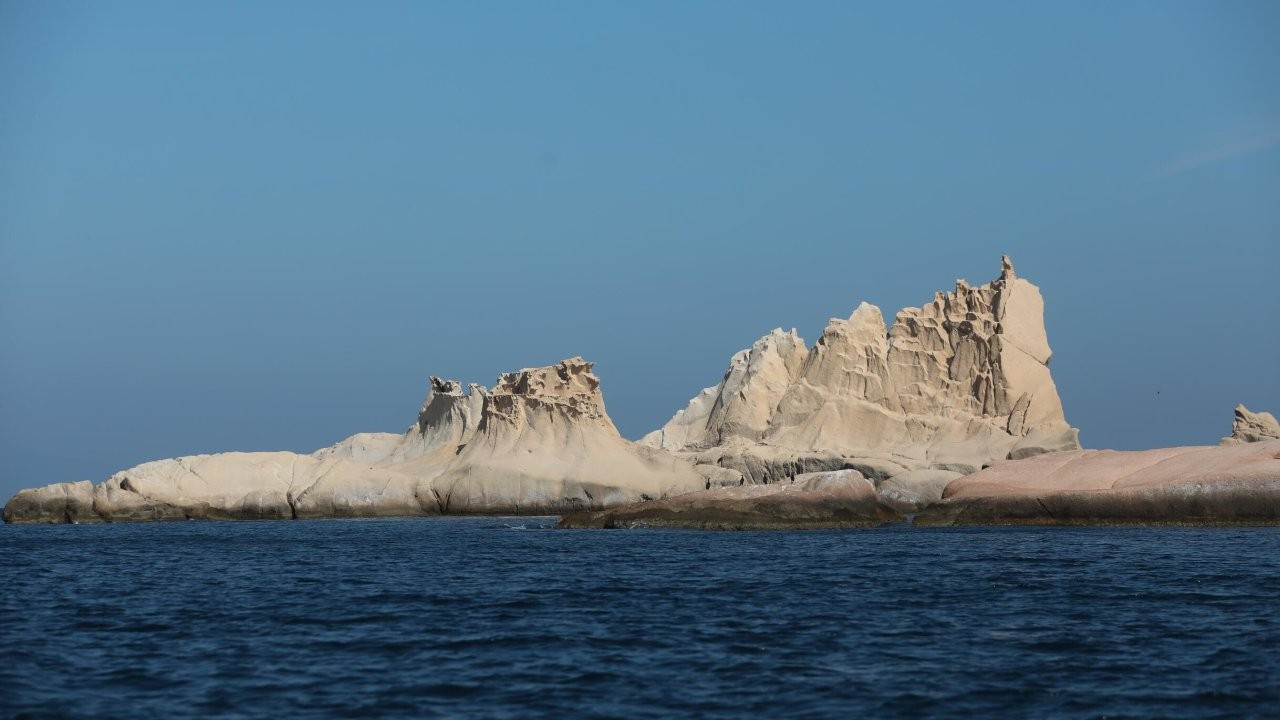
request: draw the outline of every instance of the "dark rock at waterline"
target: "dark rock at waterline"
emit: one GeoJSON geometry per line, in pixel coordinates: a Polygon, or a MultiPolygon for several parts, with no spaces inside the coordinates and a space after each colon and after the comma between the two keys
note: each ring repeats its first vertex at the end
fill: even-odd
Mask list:
{"type": "Polygon", "coordinates": [[[714,488],[647,502],[635,503],[601,511],[571,513],[562,517],[557,528],[610,528],[665,527],[726,530],[843,528],[850,527],[871,527],[905,519],[902,514],[882,501],[873,484],[855,470],[799,475],[794,483],[714,488]]]}

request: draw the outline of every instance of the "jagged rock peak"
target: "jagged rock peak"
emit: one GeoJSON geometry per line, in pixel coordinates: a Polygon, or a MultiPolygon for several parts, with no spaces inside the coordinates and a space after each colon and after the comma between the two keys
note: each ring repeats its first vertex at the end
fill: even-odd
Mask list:
{"type": "Polygon", "coordinates": [[[461,382],[456,380],[447,380],[439,378],[435,376],[430,376],[430,393],[435,394],[461,395],[463,391],[461,382]]]}
{"type": "Polygon", "coordinates": [[[481,432],[492,431],[501,425],[500,421],[522,428],[536,416],[551,418],[562,416],[572,423],[587,420],[605,428],[612,434],[617,434],[616,428],[606,413],[599,380],[593,372],[594,364],[574,356],[551,366],[523,369],[516,372],[502,374],[486,399],[483,408],[484,419],[480,428],[481,432]]]}
{"type": "MultiPolygon", "coordinates": [[[[480,407],[486,394],[484,388],[474,384],[469,384],[467,393],[463,391],[462,382],[455,380],[445,380],[431,375],[429,392],[420,409],[416,425],[417,434],[427,434],[446,425],[457,425],[457,435],[463,434],[474,425],[474,418],[478,418],[480,407]]],[[[411,434],[416,428],[410,428],[411,434]]]]}
{"type": "Polygon", "coordinates": [[[1219,445],[1232,445],[1280,439],[1280,424],[1272,413],[1264,412],[1253,412],[1247,409],[1243,404],[1238,404],[1234,412],[1235,416],[1231,435],[1222,439],[1219,445]]]}
{"type": "Polygon", "coordinates": [[[519,395],[533,397],[556,396],[566,396],[578,394],[599,394],[600,382],[593,372],[594,364],[575,356],[548,367],[528,368],[515,372],[502,374],[492,391],[493,395],[519,395]]]}
{"type": "Polygon", "coordinates": [[[767,445],[796,452],[889,453],[917,464],[945,469],[976,467],[1012,455],[1079,446],[1075,431],[1068,426],[1047,367],[1051,354],[1043,324],[1043,301],[1037,287],[1015,275],[1012,261],[1004,255],[999,277],[976,288],[959,279],[954,292],[936,292],[931,303],[901,310],[888,330],[879,307],[862,302],[847,319],[832,319],[815,345],[808,349],[793,334],[790,346],[777,342],[778,330],[733,356],[722,382],[701,392],[663,428],[644,437],[642,443],[670,450],[697,452],[736,443],[767,445]],[[773,372],[762,372],[770,359],[773,372]]]}
{"type": "Polygon", "coordinates": [[[778,402],[794,381],[805,361],[807,350],[805,343],[794,328],[789,331],[776,328],[745,349],[734,354],[720,382],[701,391],[662,428],[645,436],[639,443],[652,447],[673,450],[691,447],[705,447],[719,443],[732,436],[760,440],[768,432],[769,424],[778,402]]]}

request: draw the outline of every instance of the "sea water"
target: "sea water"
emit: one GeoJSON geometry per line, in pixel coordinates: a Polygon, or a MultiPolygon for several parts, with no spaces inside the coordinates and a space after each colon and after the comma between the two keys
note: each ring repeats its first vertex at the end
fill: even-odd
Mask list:
{"type": "Polygon", "coordinates": [[[355,521],[197,522],[128,525],[0,527],[0,716],[245,717],[741,718],[746,717],[1223,717],[1280,717],[1280,529],[998,528],[779,532],[561,531],[550,518],[437,518],[355,521]]]}

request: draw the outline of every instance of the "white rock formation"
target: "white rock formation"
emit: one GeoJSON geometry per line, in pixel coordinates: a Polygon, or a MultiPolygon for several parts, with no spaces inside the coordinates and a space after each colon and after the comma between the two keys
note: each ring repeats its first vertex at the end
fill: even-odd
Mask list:
{"type": "Polygon", "coordinates": [[[258,519],[310,517],[408,516],[444,513],[528,514],[599,508],[703,488],[708,481],[686,460],[623,440],[608,417],[592,364],[575,357],[553,366],[504,374],[492,390],[434,378],[417,420],[403,435],[364,432],[307,456],[288,452],[224,453],[149,462],[118,473],[94,488],[88,482],[59,484],[20,492],[4,507],[5,522],[88,522],[203,518],[258,519]]]}
{"type": "Polygon", "coordinates": [[[547,512],[584,507],[602,507],[704,487],[704,480],[690,464],[666,453],[637,445],[622,438],[607,414],[592,365],[577,358],[550,367],[505,374],[491,391],[484,395],[474,433],[461,429],[457,446],[449,448],[457,457],[446,465],[428,464],[441,470],[432,476],[432,487],[443,512],[480,513],[503,512],[547,512]]]}
{"type": "Polygon", "coordinates": [[[1280,423],[1271,413],[1265,412],[1254,413],[1248,410],[1244,405],[1240,404],[1235,407],[1235,417],[1231,435],[1223,438],[1219,445],[1230,445],[1257,442],[1280,439],[1280,423]]]}
{"type": "Polygon", "coordinates": [[[832,319],[818,342],[808,350],[794,332],[776,330],[733,357],[722,381],[703,391],[661,429],[642,438],[641,443],[690,457],[694,462],[742,471],[745,483],[774,482],[807,472],[852,468],[874,478],[889,478],[924,468],[970,473],[996,461],[1079,447],[1077,432],[1067,424],[1048,366],[1051,355],[1043,323],[1043,301],[1037,287],[1016,276],[1007,256],[998,279],[974,289],[961,279],[953,293],[938,293],[929,305],[901,310],[888,330],[879,309],[863,302],[847,320],[832,319]]]}

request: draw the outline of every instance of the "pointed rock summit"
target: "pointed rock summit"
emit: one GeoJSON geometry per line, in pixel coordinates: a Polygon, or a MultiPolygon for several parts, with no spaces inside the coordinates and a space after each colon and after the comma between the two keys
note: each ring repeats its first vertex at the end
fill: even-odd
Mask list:
{"type": "Polygon", "coordinates": [[[733,357],[721,382],[704,390],[662,428],[642,438],[641,443],[681,454],[696,463],[734,469],[746,483],[768,483],[819,470],[859,469],[869,476],[887,477],[927,468],[970,473],[999,460],[1079,447],[1077,431],[1068,425],[1048,365],[1052,355],[1043,323],[1043,301],[1038,287],[1017,276],[1007,255],[997,279],[976,288],[959,279],[953,293],[937,293],[930,304],[900,311],[888,329],[879,308],[862,302],[848,319],[831,319],[821,338],[810,349],[794,334],[776,330],[733,357]]]}

